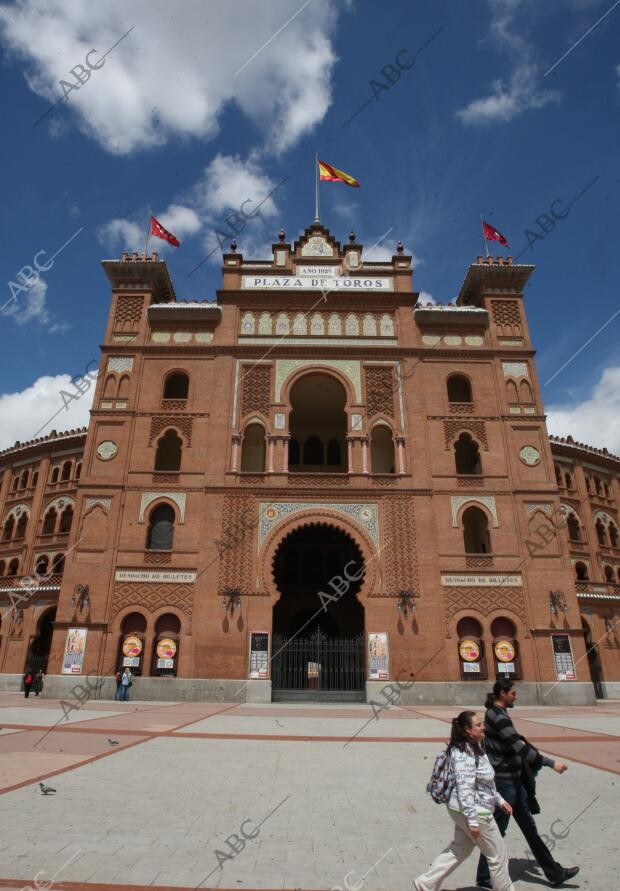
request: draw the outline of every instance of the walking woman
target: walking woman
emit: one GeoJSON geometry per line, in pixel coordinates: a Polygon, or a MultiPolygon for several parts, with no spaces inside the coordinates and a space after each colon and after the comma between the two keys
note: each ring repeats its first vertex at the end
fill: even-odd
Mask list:
{"type": "Polygon", "coordinates": [[[485,735],[485,728],[481,716],[472,711],[462,711],[453,721],[448,753],[455,782],[448,804],[448,811],[454,823],[454,839],[437,857],[425,873],[413,880],[414,891],[439,891],[443,880],[472,853],[474,846],[487,857],[494,891],[515,891],[508,870],[508,857],[505,844],[493,817],[494,810],[497,806],[510,815],[512,807],[499,794],[495,786],[493,769],[481,745],[485,735]]]}

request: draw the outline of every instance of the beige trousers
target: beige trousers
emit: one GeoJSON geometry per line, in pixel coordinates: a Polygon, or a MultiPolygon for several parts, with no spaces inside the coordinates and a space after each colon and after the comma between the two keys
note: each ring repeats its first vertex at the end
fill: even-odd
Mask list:
{"type": "Polygon", "coordinates": [[[508,858],[506,846],[493,817],[478,817],[480,832],[479,838],[474,842],[469,833],[466,819],[462,814],[447,810],[455,824],[454,840],[439,854],[425,873],[414,879],[414,891],[439,891],[442,881],[462,863],[471,853],[475,846],[487,857],[494,891],[515,891],[508,870],[508,858]]]}

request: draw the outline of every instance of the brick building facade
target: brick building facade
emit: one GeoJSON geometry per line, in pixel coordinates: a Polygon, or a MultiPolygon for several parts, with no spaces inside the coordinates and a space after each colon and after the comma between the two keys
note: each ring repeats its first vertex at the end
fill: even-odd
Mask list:
{"type": "Polygon", "coordinates": [[[68,695],[78,676],[103,678],[98,695],[111,695],[115,669],[130,665],[138,698],[249,700],[307,697],[361,700],[397,679],[410,681],[401,701],[453,702],[478,700],[497,674],[520,679],[526,702],[585,702],[620,691],[620,657],[614,625],[620,594],[620,547],[617,539],[620,459],[569,441],[549,441],[522,294],[533,267],[481,256],[468,268],[455,306],[419,305],[409,258],[399,245],[391,262],[367,262],[353,234],[343,246],[317,221],[291,245],[282,232],[270,260],[246,261],[233,244],[223,259],[223,281],[215,302],[178,302],[166,265],[156,254],[103,262],[113,294],[89,428],[14,446],[1,453],[0,597],[3,607],[0,648],[0,686],[15,690],[26,667],[47,669],[46,695],[68,695]],[[586,639],[597,646],[586,656],[586,639]]]}

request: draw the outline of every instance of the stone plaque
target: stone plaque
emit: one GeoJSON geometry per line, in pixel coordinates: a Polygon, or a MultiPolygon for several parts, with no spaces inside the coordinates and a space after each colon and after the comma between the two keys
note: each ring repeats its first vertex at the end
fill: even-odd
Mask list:
{"type": "Polygon", "coordinates": [[[114,458],[118,452],[118,446],[112,441],[103,441],[96,447],[96,453],[101,460],[110,460],[114,458]]]}
{"type": "Polygon", "coordinates": [[[155,570],[133,569],[117,569],[115,573],[115,581],[151,583],[193,583],[196,579],[196,571],[172,570],[155,570]]]}
{"type": "Polygon", "coordinates": [[[520,574],[446,574],[441,576],[441,582],[443,586],[456,587],[504,586],[514,587],[522,585],[522,578],[520,574]]]}
{"type": "Polygon", "coordinates": [[[530,466],[536,465],[540,460],[540,453],[536,448],[530,445],[523,446],[519,453],[520,458],[522,462],[530,466]]]}

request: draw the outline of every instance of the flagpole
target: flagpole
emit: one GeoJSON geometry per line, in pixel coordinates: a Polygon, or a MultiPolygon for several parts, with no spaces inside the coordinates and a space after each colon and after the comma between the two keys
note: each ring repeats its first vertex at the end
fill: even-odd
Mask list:
{"type": "Polygon", "coordinates": [[[148,254],[148,245],[151,232],[151,221],[152,211],[149,206],[148,218],[148,222],[146,238],[145,245],[144,258],[145,260],[148,254]]]}
{"type": "Polygon", "coordinates": [[[489,257],[489,251],[486,236],[485,238],[484,225],[482,215],[480,215],[480,217],[483,239],[483,243],[484,249],[486,252],[486,257],[489,257]]]}
{"type": "Polygon", "coordinates": [[[320,209],[319,186],[319,168],[318,153],[316,153],[315,158],[315,222],[320,222],[320,209]]]}

